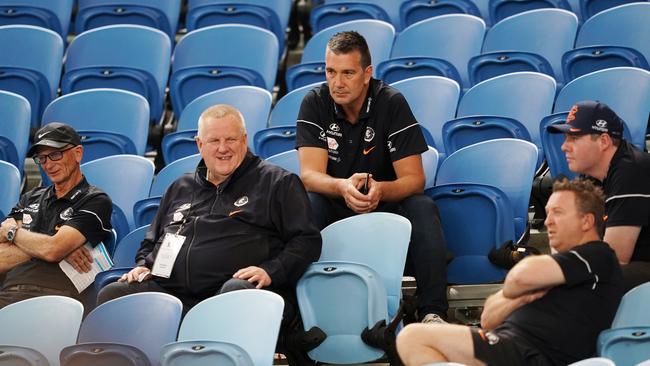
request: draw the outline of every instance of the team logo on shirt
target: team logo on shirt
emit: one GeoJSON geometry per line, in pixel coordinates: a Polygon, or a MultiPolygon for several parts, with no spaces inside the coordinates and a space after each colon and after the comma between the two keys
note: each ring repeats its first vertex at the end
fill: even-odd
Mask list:
{"type": "Polygon", "coordinates": [[[62,220],[68,220],[72,217],[73,211],[72,207],[69,207],[60,213],[60,215],[59,215],[62,220]]]}
{"type": "Polygon", "coordinates": [[[364,136],[364,141],[369,142],[373,140],[375,136],[375,132],[371,127],[367,127],[364,136]]]}
{"type": "Polygon", "coordinates": [[[494,345],[498,343],[500,339],[499,338],[497,335],[491,332],[486,332],[485,335],[487,339],[489,345],[494,345]]]}
{"type": "Polygon", "coordinates": [[[245,205],[249,202],[249,198],[246,196],[242,196],[234,202],[234,205],[237,207],[241,207],[245,205]]]}
{"type": "Polygon", "coordinates": [[[191,203],[187,203],[180,205],[176,210],[176,212],[183,211],[189,209],[191,207],[191,203]]]}
{"type": "Polygon", "coordinates": [[[29,205],[23,210],[33,212],[38,212],[39,208],[39,203],[34,203],[29,205]]]}
{"type": "Polygon", "coordinates": [[[338,142],[333,138],[327,136],[328,148],[332,150],[337,150],[339,146],[338,142]]]}
{"type": "Polygon", "coordinates": [[[395,152],[396,150],[396,148],[392,146],[392,141],[389,140],[387,143],[387,145],[389,152],[395,152]]]}
{"type": "Polygon", "coordinates": [[[184,203],[179,206],[174,213],[172,217],[173,222],[177,222],[182,220],[185,215],[180,211],[184,211],[187,210],[191,207],[191,203],[184,203]]]}
{"type": "Polygon", "coordinates": [[[340,131],[340,127],[335,123],[331,123],[329,126],[329,129],[334,132],[338,132],[340,131]]]}
{"type": "Polygon", "coordinates": [[[31,224],[32,220],[32,218],[30,214],[23,213],[22,222],[24,225],[28,225],[31,224]]]}
{"type": "Polygon", "coordinates": [[[324,130],[321,130],[319,134],[319,136],[321,140],[325,140],[326,138],[326,134],[324,130]]]}

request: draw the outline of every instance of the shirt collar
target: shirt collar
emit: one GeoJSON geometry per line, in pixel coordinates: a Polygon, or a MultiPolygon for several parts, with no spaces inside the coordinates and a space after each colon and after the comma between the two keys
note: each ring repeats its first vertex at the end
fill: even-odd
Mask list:
{"type": "MultiPolygon", "coordinates": [[[[83,197],[83,192],[87,191],[89,184],[84,176],[82,176],[82,180],[65,195],[58,199],[64,199],[73,202],[83,197]]],[[[53,184],[48,187],[46,194],[46,199],[52,199],[57,200],[54,184],[53,184]]]]}
{"type": "MultiPolygon", "coordinates": [[[[366,94],[365,99],[359,114],[359,120],[366,119],[368,118],[374,105],[374,101],[377,95],[383,84],[384,83],[380,80],[372,78],[371,77],[369,86],[366,94]]],[[[336,118],[346,120],[347,118],[341,106],[337,104],[332,100],[334,107],[336,118]]]]}

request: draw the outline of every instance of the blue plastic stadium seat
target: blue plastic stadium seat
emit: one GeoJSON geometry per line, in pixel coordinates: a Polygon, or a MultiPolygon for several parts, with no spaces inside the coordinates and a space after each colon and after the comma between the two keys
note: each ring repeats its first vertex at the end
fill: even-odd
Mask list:
{"type": "Polygon", "coordinates": [[[18,201],[20,193],[21,179],[20,173],[15,165],[4,161],[0,161],[0,174],[3,178],[0,182],[0,210],[3,221],[6,215],[9,214],[13,207],[18,201]]]}
{"type": "Polygon", "coordinates": [[[0,4],[0,25],[12,25],[16,24],[37,26],[38,27],[49,29],[57,33],[64,41],[67,37],[74,0],[59,0],[55,1],[49,0],[3,0],[0,4]]]}
{"type": "Polygon", "coordinates": [[[123,274],[127,273],[136,265],[135,260],[135,256],[141,245],[141,243],[150,225],[145,225],[134,230],[128,234],[118,242],[112,257],[114,266],[111,269],[98,273],[95,278],[94,285],[97,292],[110,283],[117,281],[123,274]]]}
{"type": "Polygon", "coordinates": [[[527,52],[505,51],[498,51],[486,53],[472,57],[468,63],[469,78],[472,86],[491,78],[508,73],[519,72],[536,72],[545,74],[555,78],[553,70],[548,61],[543,57],[537,54],[527,52]]]}
{"type": "Polygon", "coordinates": [[[160,30],[138,25],[111,25],[89,30],[79,35],[71,42],[66,55],[65,71],[61,83],[61,94],[67,94],[76,91],[95,88],[110,88],[123,89],[142,95],[149,103],[151,120],[158,121],[163,112],[165,88],[168,80],[171,49],[171,42],[168,36],[160,30]]]}
{"type": "Polygon", "coordinates": [[[273,127],[289,125],[295,125],[299,112],[300,107],[305,95],[314,88],[318,87],[321,83],[308,84],[310,85],[303,86],[288,93],[279,100],[276,103],[271,112],[269,122],[269,127],[273,127]]]}
{"type": "Polygon", "coordinates": [[[326,80],[325,71],[325,61],[314,61],[310,62],[300,63],[287,68],[285,77],[288,91],[290,92],[302,87],[316,83],[321,83],[326,80]]]}
{"type": "Polygon", "coordinates": [[[451,79],[458,83],[462,83],[460,76],[454,65],[444,59],[416,56],[414,57],[402,57],[385,61],[378,65],[376,73],[378,78],[389,84],[406,79],[421,76],[439,76],[451,79]]]}
{"type": "Polygon", "coordinates": [[[439,0],[435,1],[427,0],[408,0],[402,2],[400,9],[400,18],[402,26],[405,28],[419,21],[437,16],[458,13],[462,13],[482,17],[478,8],[471,0],[439,0]]]}
{"type": "Polygon", "coordinates": [[[254,137],[255,150],[258,156],[264,159],[276,154],[294,149],[295,148],[296,130],[296,125],[291,125],[289,126],[281,126],[271,127],[257,132],[254,137]]]}
{"type": "Polygon", "coordinates": [[[30,129],[31,108],[28,100],[17,94],[0,90],[0,160],[11,163],[22,173],[28,146],[30,129]]]}
{"type": "Polygon", "coordinates": [[[9,91],[24,96],[29,102],[31,106],[31,127],[37,127],[40,121],[40,117],[46,105],[56,97],[60,78],[63,53],[63,42],[60,36],[53,31],[35,26],[25,25],[0,26],[0,44],[2,44],[2,52],[0,52],[0,90],[9,91]]]}
{"type": "Polygon", "coordinates": [[[282,168],[297,175],[301,174],[300,173],[300,166],[299,162],[298,151],[294,149],[276,154],[269,157],[265,159],[265,160],[282,168]]]}
{"type": "Polygon", "coordinates": [[[158,29],[166,33],[172,42],[174,41],[178,27],[178,23],[181,6],[181,1],[175,0],[158,0],[154,2],[145,0],[79,0],[77,10],[75,21],[75,33],[80,34],[87,30],[109,25],[120,24],[132,24],[146,26],[158,29]]]}
{"type": "Polygon", "coordinates": [[[310,24],[314,33],[319,32],[327,28],[349,21],[370,19],[383,21],[388,23],[392,23],[384,8],[376,4],[363,2],[351,0],[351,1],[327,3],[314,7],[310,13],[310,24]]]}
{"type": "Polygon", "coordinates": [[[633,67],[642,68],[648,70],[650,67],[646,59],[641,52],[629,47],[619,46],[590,46],[582,47],[567,51],[562,58],[563,74],[567,83],[576,78],[589,73],[603,69],[618,67],[633,67]]]}
{"type": "Polygon", "coordinates": [[[530,135],[525,126],[513,118],[494,116],[470,116],[468,117],[463,117],[448,121],[443,125],[442,130],[444,144],[446,153],[451,154],[464,147],[483,141],[501,138],[513,138],[520,139],[531,142],[530,135]]]}
{"type": "Polygon", "coordinates": [[[532,10],[546,8],[558,8],[572,11],[571,7],[567,0],[489,0],[489,10],[490,24],[495,24],[504,19],[513,15],[532,10]]]}
{"type": "Polygon", "coordinates": [[[583,19],[587,20],[593,16],[605,10],[618,6],[630,3],[639,2],[638,0],[581,0],[580,3],[580,11],[583,19]]]}

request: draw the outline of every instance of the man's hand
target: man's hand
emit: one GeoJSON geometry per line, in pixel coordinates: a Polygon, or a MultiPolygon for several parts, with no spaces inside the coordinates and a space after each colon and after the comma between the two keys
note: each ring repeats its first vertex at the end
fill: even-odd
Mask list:
{"type": "Polygon", "coordinates": [[[342,180],[339,189],[341,195],[350,209],[357,213],[364,213],[373,211],[377,206],[379,202],[379,198],[380,194],[377,188],[378,184],[371,178],[368,179],[368,185],[369,191],[367,195],[360,192],[366,181],[367,173],[356,173],[347,179],[342,180]]]}
{"type": "Polygon", "coordinates": [[[83,246],[82,246],[72,252],[65,257],[65,261],[69,263],[77,272],[82,273],[86,273],[90,271],[92,267],[93,259],[88,250],[83,246]]]}
{"type": "Polygon", "coordinates": [[[3,221],[0,225],[0,242],[6,242],[7,240],[6,236],[9,230],[15,226],[19,226],[15,219],[11,218],[7,218],[7,219],[3,221]]]}
{"type": "Polygon", "coordinates": [[[122,282],[126,281],[129,283],[137,282],[141,282],[145,280],[149,280],[152,276],[149,269],[145,267],[140,266],[134,268],[129,272],[123,275],[117,282],[122,282]]]}
{"type": "Polygon", "coordinates": [[[265,270],[259,267],[254,266],[250,266],[239,270],[233,275],[233,279],[234,278],[245,280],[251,283],[257,283],[256,288],[259,289],[269,286],[272,282],[271,278],[265,270]]]}

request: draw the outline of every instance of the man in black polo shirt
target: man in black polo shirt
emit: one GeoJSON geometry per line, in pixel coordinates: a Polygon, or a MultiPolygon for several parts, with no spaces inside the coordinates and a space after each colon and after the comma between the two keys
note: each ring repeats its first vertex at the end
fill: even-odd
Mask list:
{"type": "Polygon", "coordinates": [[[565,133],[565,139],[562,149],[565,153],[570,170],[593,178],[602,185],[606,196],[606,210],[607,218],[604,239],[614,250],[622,266],[625,291],[650,280],[650,155],[642,151],[623,139],[623,121],[606,104],[593,101],[583,101],[573,106],[565,124],[550,126],[548,131],[565,133]]]}
{"type": "Polygon", "coordinates": [[[407,260],[407,268],[412,268],[417,281],[418,317],[425,322],[438,322],[445,318],[447,309],[446,288],[446,250],[436,206],[430,198],[422,194],[425,180],[420,154],[428,149],[421,130],[404,97],[396,90],[373,78],[370,54],[365,39],[355,31],[337,33],[328,42],[326,53],[326,83],[308,93],[302,102],[297,123],[297,147],[299,151],[302,179],[308,191],[317,224],[321,229],[333,222],[353,215],[375,211],[388,211],[404,215],[412,223],[412,233],[407,260]]]}
{"type": "Polygon", "coordinates": [[[577,179],[572,181],[564,180],[555,183],[546,207],[549,244],[553,254],[526,257],[509,271],[502,289],[486,300],[481,318],[481,329],[449,324],[426,326],[419,324],[408,325],[397,337],[397,349],[406,366],[450,361],[470,365],[518,365],[527,366],[566,365],[592,356],[596,350],[596,340],[601,331],[610,327],[622,295],[622,275],[615,252],[601,239],[604,228],[604,196],[601,190],[589,181],[577,179]]]}
{"type": "Polygon", "coordinates": [[[83,151],[79,135],[68,125],[61,123],[50,123],[41,128],[35,135],[35,141],[28,153],[45,172],[53,184],[48,187],[38,187],[22,195],[19,202],[0,226],[0,273],[7,272],[0,291],[0,308],[12,303],[34,297],[46,295],[60,295],[78,298],[78,293],[70,280],[61,269],[58,262],[65,258],[77,271],[89,270],[90,255],[82,246],[88,242],[95,245],[107,238],[111,231],[112,204],[110,198],[96,187],[89,185],[81,173],[80,167],[83,151]]]}

